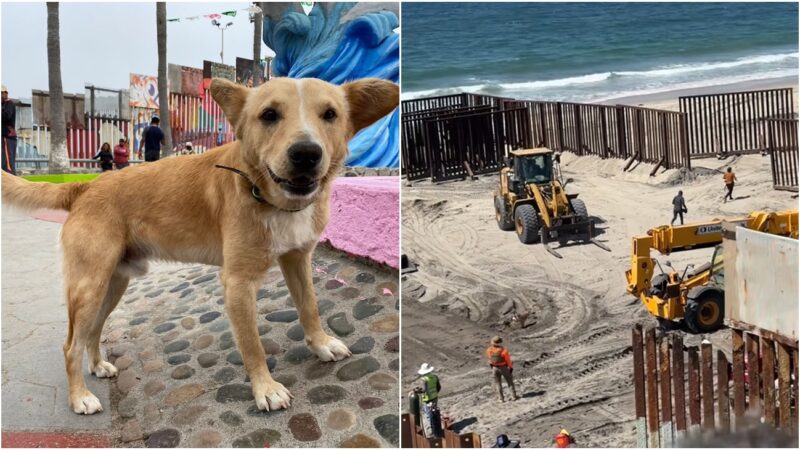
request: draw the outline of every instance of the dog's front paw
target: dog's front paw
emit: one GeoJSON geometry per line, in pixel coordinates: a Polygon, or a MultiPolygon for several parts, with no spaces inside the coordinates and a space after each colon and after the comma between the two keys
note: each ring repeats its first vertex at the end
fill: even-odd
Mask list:
{"type": "Polygon", "coordinates": [[[259,410],[270,411],[289,408],[293,397],[289,390],[280,383],[273,381],[258,385],[253,384],[253,393],[259,410]]]}
{"type": "Polygon", "coordinates": [[[70,405],[74,412],[78,414],[84,414],[88,415],[103,411],[102,405],[97,397],[87,390],[82,394],[70,398],[70,405]]]}
{"type": "Polygon", "coordinates": [[[344,343],[337,339],[326,335],[321,344],[314,342],[308,344],[310,350],[322,361],[338,361],[353,355],[349,349],[344,343]]]}
{"type": "Polygon", "coordinates": [[[100,378],[109,378],[117,376],[118,370],[114,365],[106,361],[101,360],[96,366],[89,365],[89,371],[97,377],[100,378]]]}

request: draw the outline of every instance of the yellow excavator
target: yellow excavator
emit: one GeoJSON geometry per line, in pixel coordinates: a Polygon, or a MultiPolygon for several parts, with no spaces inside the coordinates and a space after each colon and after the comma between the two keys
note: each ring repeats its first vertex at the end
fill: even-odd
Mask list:
{"type": "MultiPolygon", "coordinates": [[[[704,222],[674,226],[661,226],[650,229],[646,235],[633,237],[630,270],[626,271],[627,283],[627,292],[639,298],[650,313],[656,317],[663,328],[672,328],[677,320],[683,319],[688,329],[695,333],[709,333],[721,327],[724,317],[724,269],[722,246],[722,220],[714,219],[704,222]],[[680,275],[677,271],[665,272],[658,261],[650,257],[651,248],[667,256],[672,252],[691,250],[716,245],[711,261],[697,268],[689,264],[680,275]],[[652,276],[657,263],[662,273],[652,276]]],[[[756,211],[747,216],[725,220],[753,230],[798,239],[798,210],[787,210],[777,212],[756,211]]],[[[667,266],[672,270],[672,265],[667,261],[667,266]]]]}

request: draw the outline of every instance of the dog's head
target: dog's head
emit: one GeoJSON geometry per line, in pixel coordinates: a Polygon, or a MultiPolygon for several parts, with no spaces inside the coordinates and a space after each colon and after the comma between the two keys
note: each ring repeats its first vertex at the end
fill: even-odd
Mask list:
{"type": "Polygon", "coordinates": [[[259,179],[259,185],[268,187],[266,194],[271,201],[282,207],[302,207],[313,201],[322,187],[333,179],[341,168],[348,153],[347,142],[360,130],[370,125],[396,108],[399,101],[399,89],[396,84],[380,79],[362,79],[339,86],[316,79],[276,78],[257,88],[247,88],[223,79],[214,79],[210,89],[212,97],[221,107],[233,127],[245,161],[258,173],[252,174],[259,179]]]}

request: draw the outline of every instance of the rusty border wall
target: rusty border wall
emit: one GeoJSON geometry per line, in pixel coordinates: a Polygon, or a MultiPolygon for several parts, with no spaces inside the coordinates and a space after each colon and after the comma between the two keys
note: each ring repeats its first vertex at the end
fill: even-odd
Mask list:
{"type": "Polygon", "coordinates": [[[792,88],[783,88],[679,97],[679,110],[687,115],[688,145],[691,158],[713,157],[720,155],[758,153],[766,150],[768,145],[767,136],[760,122],[767,118],[790,118],[794,112],[794,96],[792,88]]]}
{"type": "Polygon", "coordinates": [[[732,350],[729,354],[705,342],[699,346],[685,346],[679,334],[657,337],[654,327],[643,332],[641,324],[632,329],[633,370],[637,437],[636,447],[676,447],[681,438],[701,430],[734,430],[747,414],[760,415],[763,421],[771,426],[796,433],[798,420],[797,411],[798,385],[798,352],[797,341],[769,333],[757,333],[753,330],[731,329],[732,350]]]}
{"type": "Polygon", "coordinates": [[[637,161],[653,164],[652,176],[660,169],[691,168],[691,159],[724,155],[769,152],[773,154],[775,189],[797,189],[796,164],[791,165],[795,153],[784,151],[776,137],[780,132],[784,142],[790,135],[773,122],[770,128],[763,125],[766,120],[791,120],[795,105],[793,89],[786,88],[679,97],[679,112],[632,106],[520,100],[465,93],[402,101],[403,143],[402,148],[403,174],[412,180],[430,177],[434,182],[466,176],[468,164],[477,173],[494,171],[491,157],[487,159],[487,147],[502,152],[501,160],[511,150],[523,144],[530,147],[543,146],[559,151],[569,151],[580,156],[587,155],[628,160],[625,170],[637,161]],[[501,111],[527,108],[527,126],[516,116],[505,115],[502,127],[497,122],[501,111]],[[486,115],[479,119],[457,120],[464,115],[486,115]],[[427,123],[440,120],[439,125],[431,127],[427,123]],[[456,155],[463,158],[460,162],[451,159],[456,155]],[[453,128],[468,125],[469,129],[453,128]]]}
{"type": "Polygon", "coordinates": [[[403,141],[402,150],[403,174],[410,180],[430,178],[435,182],[464,177],[471,172],[475,174],[497,172],[502,166],[502,162],[510,150],[540,146],[545,146],[557,151],[569,151],[579,155],[595,155],[605,158],[611,157],[631,160],[625,170],[636,160],[655,164],[652,175],[660,168],[691,167],[686,145],[685,113],[637,107],[561,102],[524,101],[471,94],[456,94],[444,96],[404,101],[402,105],[403,141]]]}
{"type": "Polygon", "coordinates": [[[563,102],[514,101],[506,103],[506,107],[528,107],[535,145],[561,151],[568,151],[580,156],[595,155],[604,158],[617,158],[656,164],[651,175],[661,167],[668,169],[690,166],[686,145],[685,115],[678,112],[631,106],[590,104],[563,102]]]}
{"type": "Polygon", "coordinates": [[[766,147],[771,159],[771,169],[774,189],[798,192],[798,166],[800,162],[798,146],[798,118],[770,118],[762,121],[766,138],[766,147]]]}
{"type": "Polygon", "coordinates": [[[405,413],[401,415],[401,426],[400,430],[401,448],[482,448],[480,436],[476,433],[466,433],[460,434],[452,430],[452,424],[449,420],[445,419],[443,430],[445,435],[441,438],[429,438],[425,436],[421,428],[416,423],[416,419],[413,414],[405,413]]]}

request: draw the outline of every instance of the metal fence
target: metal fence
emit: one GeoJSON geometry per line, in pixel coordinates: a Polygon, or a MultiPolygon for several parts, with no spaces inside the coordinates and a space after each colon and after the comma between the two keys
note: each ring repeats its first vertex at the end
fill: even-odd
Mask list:
{"type": "Polygon", "coordinates": [[[732,329],[732,350],[730,359],[723,350],[714,351],[710,343],[685,347],[681,336],[677,334],[656,337],[655,328],[643,332],[641,324],[632,329],[633,368],[637,438],[637,447],[674,447],[679,439],[698,430],[734,430],[744,419],[746,411],[761,415],[763,421],[775,427],[795,432],[797,427],[797,365],[798,357],[797,342],[778,335],[759,335],[739,329],[732,329]]]}
{"type": "Polygon", "coordinates": [[[487,105],[471,107],[462,107],[458,105],[449,105],[430,110],[409,113],[402,115],[402,140],[402,161],[404,172],[410,181],[431,176],[431,160],[426,143],[426,123],[431,120],[463,114],[492,111],[497,108],[487,105]]]}
{"type": "Polygon", "coordinates": [[[685,114],[678,112],[620,105],[615,106],[561,102],[519,101],[506,102],[506,107],[526,107],[529,111],[534,144],[560,151],[569,151],[580,156],[589,155],[626,159],[631,158],[628,167],[636,160],[657,165],[652,169],[651,176],[662,166],[667,169],[691,166],[686,146],[685,114]]]}
{"type": "Polygon", "coordinates": [[[416,420],[413,414],[405,413],[401,415],[401,427],[400,431],[401,443],[401,448],[481,448],[481,440],[479,435],[475,433],[468,433],[460,434],[452,430],[452,423],[445,418],[443,430],[444,438],[431,438],[425,437],[421,428],[416,425],[416,420]]]}
{"type": "Polygon", "coordinates": [[[766,137],[767,147],[771,160],[771,168],[774,188],[780,190],[787,190],[798,192],[798,119],[781,119],[774,118],[762,120],[766,137]]]}
{"type": "MultiPolygon", "coordinates": [[[[137,152],[140,146],[142,133],[145,127],[149,125],[151,118],[159,112],[154,109],[120,107],[128,115],[120,117],[107,108],[108,114],[83,114],[79,120],[77,111],[79,99],[70,103],[69,111],[70,119],[67,123],[67,147],[72,167],[85,168],[96,167],[95,163],[87,161],[95,155],[104,142],[113,147],[122,137],[130,140],[131,161],[138,161],[137,152]]],[[[213,100],[207,89],[203,98],[174,93],[170,95],[171,122],[174,148],[181,151],[190,142],[195,153],[199,153],[234,140],[233,130],[219,106],[213,100]]],[[[34,90],[34,105],[19,104],[16,123],[18,138],[17,150],[20,168],[41,168],[46,167],[51,147],[50,127],[39,120],[47,120],[44,112],[49,103],[46,94],[34,90]]],[[[88,92],[97,106],[95,88],[86,87],[88,92]]]]}
{"type": "Polygon", "coordinates": [[[498,107],[506,100],[511,100],[506,98],[494,96],[468,93],[455,94],[402,101],[401,110],[403,115],[416,112],[434,110],[449,107],[465,107],[487,105],[498,107]]]}
{"type": "Polygon", "coordinates": [[[496,172],[502,167],[504,158],[509,150],[532,147],[531,131],[527,108],[518,108],[497,111],[489,111],[447,116],[425,121],[425,147],[430,159],[430,175],[434,182],[466,177],[469,173],[478,174],[496,172]]]}
{"type": "Polygon", "coordinates": [[[690,156],[695,157],[706,157],[724,154],[733,154],[756,153],[766,149],[767,143],[759,120],[766,118],[786,117],[794,112],[794,97],[792,88],[762,90],[679,97],[680,111],[687,114],[688,143],[690,156]]]}

